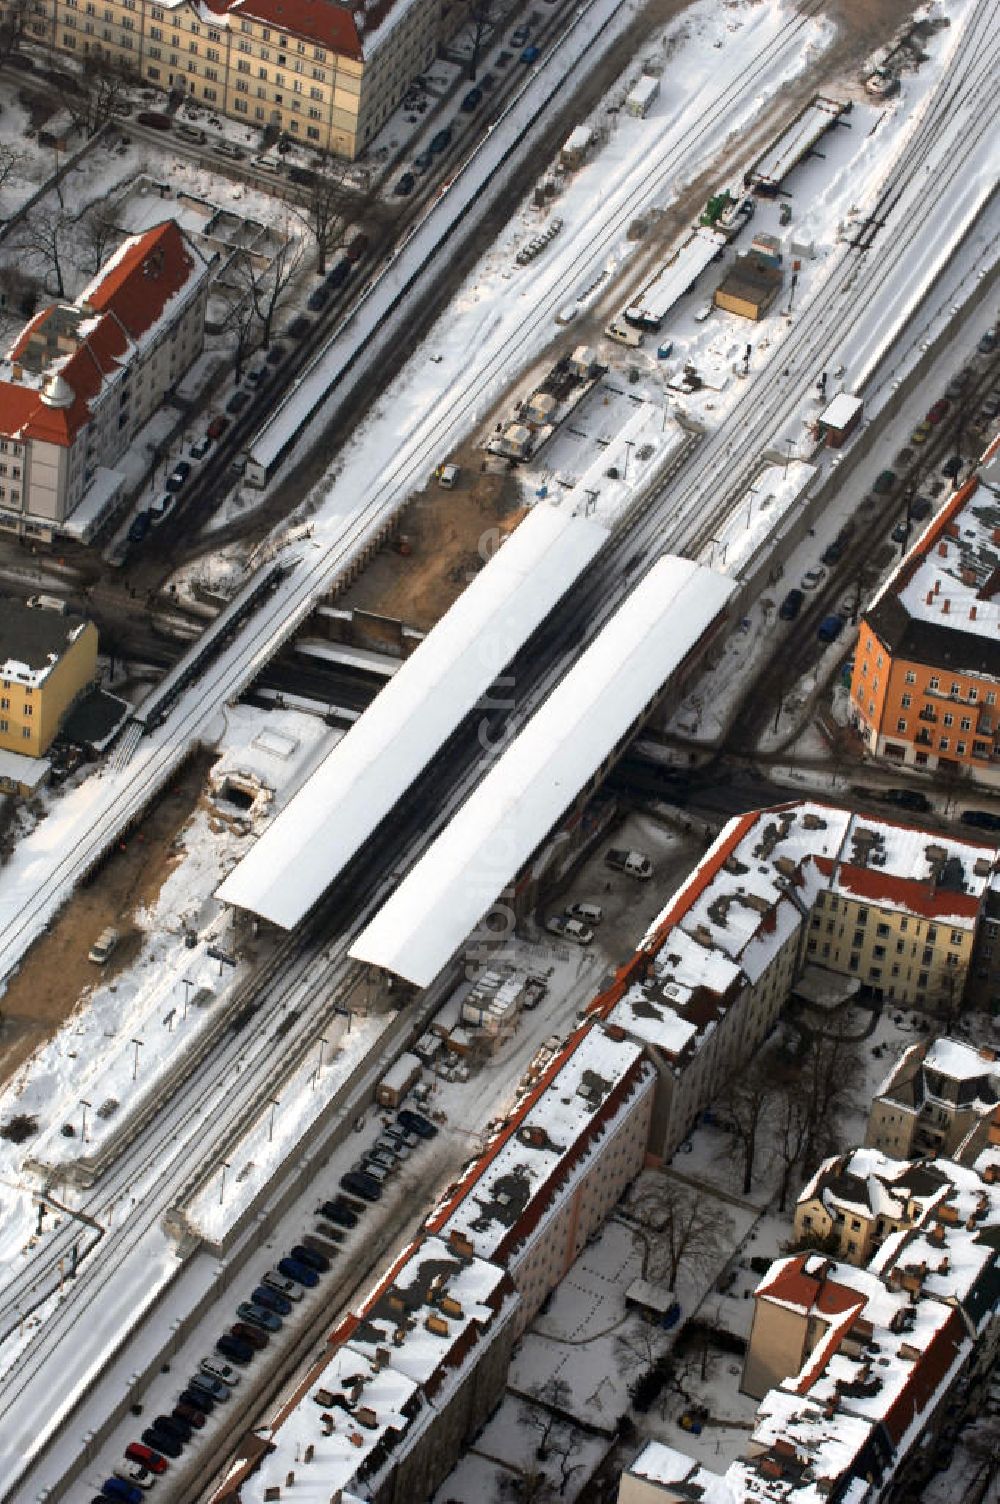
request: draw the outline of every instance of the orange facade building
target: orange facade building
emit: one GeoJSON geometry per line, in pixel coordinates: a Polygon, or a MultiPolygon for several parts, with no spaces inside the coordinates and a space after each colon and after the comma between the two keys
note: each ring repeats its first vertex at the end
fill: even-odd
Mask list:
{"type": "Polygon", "coordinates": [[[1000,493],[976,475],[956,493],[926,529],[862,617],[851,683],[852,716],[870,754],[894,763],[963,773],[983,783],[1000,783],[1000,493]]]}

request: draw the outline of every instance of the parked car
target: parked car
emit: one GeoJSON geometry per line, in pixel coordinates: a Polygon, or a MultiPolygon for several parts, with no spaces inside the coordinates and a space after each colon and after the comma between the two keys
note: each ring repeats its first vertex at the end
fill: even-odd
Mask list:
{"type": "Polygon", "coordinates": [[[199,1367],[202,1373],[211,1378],[231,1387],[239,1383],[240,1375],[229,1365],[212,1356],[208,1356],[200,1361],[199,1367]]]}
{"type": "Polygon", "coordinates": [[[147,1427],[141,1434],[142,1440],[149,1448],[172,1459],[176,1459],[182,1455],[183,1448],[175,1439],[153,1427],[147,1427]]]}
{"type": "Polygon", "coordinates": [[[433,163],[433,157],[429,149],[418,155],[414,160],[412,166],[416,173],[421,175],[427,172],[433,163]]]}
{"type": "Polygon", "coordinates": [[[960,816],[960,821],[965,824],[974,827],[987,830],[1000,830],[1000,816],[992,811],[969,809],[962,812],[960,816]]]}
{"type": "Polygon", "coordinates": [[[172,117],[160,112],[142,111],[137,114],[136,119],[139,124],[161,131],[171,130],[173,124],[172,117]]]}
{"type": "Polygon", "coordinates": [[[114,1476],[126,1482],[143,1490],[147,1490],[153,1487],[156,1481],[156,1475],[139,1463],[128,1463],[124,1462],[113,1469],[114,1476]]]}
{"type": "Polygon", "coordinates": [[[546,930],[550,933],[582,946],[589,945],[594,939],[594,931],[576,920],[560,915],[550,917],[546,923],[546,930]]]}
{"type": "Polygon", "coordinates": [[[579,920],[590,925],[600,924],[603,918],[603,909],[598,905],[587,902],[579,902],[568,906],[565,912],[571,918],[579,920]]]}
{"type": "Polygon", "coordinates": [[[281,1317],[277,1313],[254,1301],[240,1303],[237,1309],[237,1315],[242,1321],[256,1326],[267,1332],[278,1332],[282,1327],[283,1323],[281,1317]]]}
{"type": "Polygon", "coordinates": [[[289,166],[288,175],[291,181],[301,186],[311,187],[317,182],[317,175],[314,170],[293,163],[289,166]]]}
{"type": "Polygon", "coordinates": [[[218,414],[211,419],[206,429],[206,437],[212,440],[217,440],[223,435],[230,425],[230,419],[222,414],[218,414]]]}
{"type": "Polygon", "coordinates": [[[278,1260],[277,1268],[279,1272],[288,1278],[307,1288],[313,1288],[320,1282],[316,1270],[295,1257],[285,1256],[278,1260]]]}
{"type": "Polygon", "coordinates": [[[537,61],[541,54],[541,49],[535,45],[530,45],[523,50],[520,57],[521,62],[526,65],[532,65],[537,61]]]}
{"type": "Polygon", "coordinates": [[[119,1501],[119,1504],[143,1504],[143,1491],[135,1484],[124,1480],[116,1476],[112,1476],[106,1480],[102,1486],[101,1499],[119,1501]]]}
{"type": "Polygon", "coordinates": [[[162,1431],[173,1437],[183,1445],[187,1444],[190,1440],[192,1435],[192,1428],[184,1419],[178,1420],[170,1415],[158,1414],[151,1423],[155,1429],[162,1431]]]}
{"type": "Polygon", "coordinates": [[[924,813],[930,812],[932,808],[931,801],[920,791],[907,788],[889,788],[883,792],[882,797],[885,802],[913,811],[924,813]]]}
{"type": "Polygon", "coordinates": [[[323,1216],[333,1223],[345,1228],[354,1228],[358,1222],[358,1217],[346,1205],[340,1197],[334,1200],[327,1200],[322,1203],[319,1209],[323,1216]]]}
{"type": "Polygon", "coordinates": [[[611,848],[605,854],[605,865],[640,880],[647,880],[652,877],[653,867],[649,856],[639,851],[611,848]]]}
{"type": "Polygon", "coordinates": [[[990,396],[984,403],[981,410],[982,415],[987,421],[991,421],[1000,414],[1000,397],[990,396]]]}
{"type": "Polygon", "coordinates": [[[265,364],[251,368],[247,371],[245,380],[253,387],[257,388],[263,384],[269,375],[265,364]]]}
{"type": "Polygon", "coordinates": [[[874,494],[879,495],[888,494],[894,486],[896,481],[896,474],[891,470],[887,469],[880,472],[875,481],[872,488],[874,494]]]}
{"type": "Polygon", "coordinates": [[[287,352],[284,346],[280,343],[276,343],[271,346],[266,355],[266,360],[269,365],[275,367],[282,363],[286,357],[287,352]]]}
{"type": "Polygon", "coordinates": [[[432,155],[438,155],[444,152],[451,143],[452,136],[450,127],[445,127],[434,135],[429,144],[429,150],[432,155]]]}
{"type": "Polygon", "coordinates": [[[495,85],[496,81],[495,77],[492,72],[486,72],[479,81],[478,87],[485,92],[492,90],[495,85]]]}
{"type": "Polygon", "coordinates": [[[925,520],[930,514],[932,510],[932,504],[928,498],[921,496],[917,496],[912,501],[910,505],[910,513],[911,519],[918,521],[925,520]]]}
{"type": "Polygon", "coordinates": [[[322,309],[330,298],[330,291],[325,283],[320,283],[310,294],[307,300],[307,307],[313,311],[318,311],[322,309]]]}
{"type": "Polygon", "coordinates": [[[515,50],[522,48],[527,44],[531,30],[526,26],[521,25],[511,33],[509,40],[509,46],[515,50]]]}
{"type": "Polygon", "coordinates": [[[177,132],[182,138],[195,144],[206,144],[208,140],[206,131],[182,122],[177,125],[177,132]]]}
{"type": "Polygon", "coordinates": [[[817,630],[817,637],[819,641],[825,644],[833,643],[840,635],[844,626],[843,618],[835,614],[831,614],[823,618],[817,630]]]}
{"type": "Polygon", "coordinates": [[[127,542],[134,544],[141,544],[149,533],[152,523],[150,512],[145,509],[136,514],[131,523],[127,535],[127,542]]]}
{"type": "Polygon", "coordinates": [[[304,314],[298,314],[291,322],[288,326],[287,331],[288,336],[294,340],[298,340],[304,337],[308,332],[312,325],[312,321],[304,314]]]}
{"type": "Polygon", "coordinates": [[[910,527],[904,518],[894,527],[891,534],[891,538],[894,543],[904,544],[908,541],[910,534],[910,527]]]}
{"type": "Polygon", "coordinates": [[[277,1270],[269,1270],[262,1277],[262,1284],[283,1296],[288,1300],[295,1301],[302,1299],[303,1292],[299,1285],[277,1270]]]}
{"type": "Polygon", "coordinates": [[[839,534],[824,551],[821,557],[824,564],[831,567],[840,561],[847,549],[849,540],[844,534],[839,534]]]}
{"type": "Polygon", "coordinates": [[[242,160],[244,155],[243,151],[238,147],[227,141],[220,141],[215,144],[214,149],[217,153],[226,157],[232,160],[242,160]]]}
{"type": "Polygon", "coordinates": [[[260,1327],[250,1322],[238,1321],[230,1327],[228,1335],[247,1344],[255,1350],[262,1350],[268,1346],[270,1338],[268,1333],[260,1327]]]}
{"type": "Polygon", "coordinates": [[[392,1140],[397,1140],[410,1150],[417,1147],[420,1141],[419,1136],[397,1122],[385,1128],[384,1133],[392,1140]]]}
{"type": "Polygon", "coordinates": [[[180,461],[168,477],[164,487],[168,491],[179,491],[184,485],[192,470],[191,463],[184,461],[180,461]]]}
{"type": "Polygon", "coordinates": [[[411,172],[407,171],[402,174],[394,189],[394,193],[398,196],[409,196],[412,192],[416,183],[415,175],[411,172]]]}
{"type": "Polygon", "coordinates": [[[201,1372],[194,1374],[189,1378],[185,1392],[189,1391],[197,1396],[204,1393],[213,1404],[227,1402],[230,1396],[229,1389],[227,1385],[205,1373],[201,1372]]]}
{"type": "Polygon", "coordinates": [[[818,587],[827,576],[827,570],[821,566],[817,566],[807,571],[803,576],[800,582],[802,591],[810,591],[818,587]]]}
{"type": "Polygon", "coordinates": [[[138,1442],[131,1442],[125,1447],[124,1454],[126,1459],[140,1464],[156,1475],[161,1475],[166,1471],[169,1465],[165,1457],[149,1446],[138,1442]]]}
{"type": "Polygon", "coordinates": [[[780,606],[778,614],[780,619],[788,621],[796,619],[800,611],[805,598],[802,590],[794,588],[787,593],[780,606]]]}
{"type": "Polygon", "coordinates": [[[280,1316],[285,1316],[291,1313],[292,1307],[291,1302],[277,1290],[266,1285],[262,1284],[253,1289],[250,1299],[252,1303],[280,1316]]]}
{"type": "Polygon", "coordinates": [[[240,1338],[224,1334],[215,1343],[216,1350],[224,1357],[234,1362],[245,1366],[252,1362],[255,1350],[254,1346],[240,1338]]]}
{"type": "Polygon", "coordinates": [[[977,351],[982,354],[988,354],[993,352],[997,344],[997,334],[992,330],[985,333],[977,343],[977,351]]]}
{"type": "Polygon", "coordinates": [[[340,1254],[339,1239],[343,1238],[343,1232],[337,1229],[330,1228],[325,1224],[319,1224],[325,1235],[320,1237],[310,1233],[303,1233],[301,1239],[302,1245],[307,1249],[326,1258],[327,1268],[331,1266],[332,1260],[340,1254]]]}
{"type": "Polygon", "coordinates": [[[231,415],[237,415],[242,409],[248,405],[251,399],[251,394],[245,390],[239,389],[229,398],[226,404],[226,412],[231,415]]]}
{"type": "Polygon", "coordinates": [[[397,1120],[404,1127],[417,1134],[419,1138],[429,1139],[437,1136],[438,1130],[437,1126],[421,1113],[404,1107],[397,1114],[397,1120]]]}
{"type": "Polygon", "coordinates": [[[936,401],[928,411],[925,418],[925,422],[933,426],[935,426],[941,422],[947,414],[950,409],[951,404],[948,398],[946,397],[936,401]]]}
{"type": "Polygon", "coordinates": [[[93,964],[102,965],[107,963],[119,943],[119,932],[114,927],[106,927],[101,933],[88,952],[88,958],[93,964]]]}
{"type": "Polygon", "coordinates": [[[945,461],[941,468],[942,475],[952,479],[956,478],[959,474],[963,466],[964,461],[960,455],[954,454],[945,461]]]}
{"type": "Polygon", "coordinates": [[[206,1422],[206,1412],[201,1403],[194,1404],[180,1397],[171,1414],[176,1418],[185,1420],[193,1428],[199,1430],[203,1428],[206,1422]]]}
{"type": "Polygon", "coordinates": [[[482,100],[482,90],[478,87],[474,87],[467,92],[462,101],[460,107],[463,112],[471,114],[477,109],[482,100]]]}
{"type": "Polygon", "coordinates": [[[506,50],[502,50],[497,56],[495,60],[495,66],[502,68],[506,67],[512,59],[513,54],[506,50]]]}
{"type": "Polygon", "coordinates": [[[331,1263],[329,1258],[304,1244],[300,1243],[293,1246],[290,1252],[292,1258],[318,1273],[324,1273],[329,1271],[331,1263]]]}
{"type": "Polygon", "coordinates": [[[339,1183],[342,1189],[360,1198],[365,1201],[372,1202],[379,1200],[381,1196],[381,1185],[363,1172],[350,1171],[341,1178],[339,1183]]]}

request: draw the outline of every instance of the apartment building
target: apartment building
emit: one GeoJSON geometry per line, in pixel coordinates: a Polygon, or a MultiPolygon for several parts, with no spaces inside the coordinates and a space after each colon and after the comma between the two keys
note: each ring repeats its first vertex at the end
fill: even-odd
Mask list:
{"type": "Polygon", "coordinates": [[[753,812],[732,821],[653,923],[634,954],[589,1009],[642,1045],[657,1068],[657,1095],[650,1142],[651,1152],[669,1157],[733,1070],[751,1055],[769,1031],[806,963],[824,968],[899,1002],[930,1007],[961,1002],[980,913],[998,859],[995,849],[808,801],[753,812]]]}
{"type": "Polygon", "coordinates": [[[1000,475],[996,462],[963,485],[923,532],[862,617],[851,686],[852,716],[868,752],[874,757],[899,764],[952,771],[988,785],[1000,782],[1000,570],[997,566],[1000,475]]]}
{"type": "Polygon", "coordinates": [[[902,1054],[872,1101],[866,1133],[866,1145],[901,1158],[927,1154],[953,1155],[979,1119],[990,1115],[1000,1100],[1000,1064],[993,1050],[974,1048],[958,1040],[943,1038],[913,1046],[902,1054]]]}
{"type": "Polygon", "coordinates": [[[931,1208],[952,1193],[955,1184],[948,1172],[948,1161],[912,1161],[895,1158],[867,1146],[824,1161],[799,1195],[794,1213],[794,1242],[800,1246],[827,1247],[837,1258],[864,1268],[889,1237],[924,1220],[931,1208]]]}
{"type": "Polygon", "coordinates": [[[37,759],[45,754],[70,708],[95,678],[98,638],[94,624],[76,615],[65,616],[53,611],[32,609],[15,600],[0,599],[0,750],[37,759]]]}
{"type": "Polygon", "coordinates": [[[506,1272],[430,1236],[407,1246],[374,1291],[331,1333],[328,1348],[267,1426],[258,1426],[244,1441],[213,1501],[246,1504],[288,1498],[363,1499],[379,1504],[413,1504],[430,1496],[501,1398],[509,1364],[518,1299],[506,1272]]]}
{"type": "Polygon", "coordinates": [[[124,477],[115,467],[141,429],[203,349],[205,309],[211,273],[217,257],[208,262],[172,220],[126,240],[73,302],[49,304],[25,326],[0,364],[0,528],[46,538],[64,529],[88,536],[122,489],[124,477]]]}
{"type": "Polygon", "coordinates": [[[432,64],[441,38],[442,0],[368,0],[357,6],[331,0],[164,0],[34,0],[30,38],[81,61],[94,56],[124,67],[144,81],[168,92],[180,93],[249,126],[275,129],[302,143],[350,160],[360,155],[401,100],[413,77],[432,64]]]}

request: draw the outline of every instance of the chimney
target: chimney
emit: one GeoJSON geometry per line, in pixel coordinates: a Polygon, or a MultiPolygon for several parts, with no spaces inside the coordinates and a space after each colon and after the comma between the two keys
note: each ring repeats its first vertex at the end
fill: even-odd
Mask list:
{"type": "Polygon", "coordinates": [[[377,1416],[375,1411],[369,1406],[361,1406],[354,1412],[354,1418],[357,1423],[370,1430],[377,1428],[377,1416]]]}
{"type": "Polygon", "coordinates": [[[449,1336],[450,1330],[447,1321],[436,1314],[432,1313],[426,1317],[424,1324],[426,1329],[433,1334],[438,1336],[445,1337],[449,1336]]]}
{"type": "Polygon", "coordinates": [[[375,1348],[374,1363],[377,1372],[390,1363],[390,1354],[389,1349],[383,1346],[379,1346],[375,1348]]]}
{"type": "Polygon", "coordinates": [[[461,1318],[463,1314],[463,1309],[459,1301],[450,1296],[446,1295],[441,1298],[439,1303],[439,1307],[441,1311],[445,1316],[457,1319],[461,1318]]]}
{"type": "Polygon", "coordinates": [[[943,614],[949,614],[950,610],[950,602],[948,598],[945,598],[942,604],[942,610],[943,614]]]}
{"type": "Polygon", "coordinates": [[[975,621],[977,618],[977,608],[975,605],[971,605],[969,612],[969,617],[970,621],[975,621]]]}
{"type": "Polygon", "coordinates": [[[947,558],[948,554],[948,550],[947,543],[943,540],[938,543],[938,552],[941,557],[947,558]]]}
{"type": "Polygon", "coordinates": [[[474,1256],[474,1247],[467,1235],[456,1229],[451,1229],[449,1233],[448,1242],[452,1252],[461,1258],[471,1260],[474,1256]]]}
{"type": "Polygon", "coordinates": [[[934,590],[927,591],[926,599],[925,603],[929,606],[933,603],[934,595],[934,590]]]}

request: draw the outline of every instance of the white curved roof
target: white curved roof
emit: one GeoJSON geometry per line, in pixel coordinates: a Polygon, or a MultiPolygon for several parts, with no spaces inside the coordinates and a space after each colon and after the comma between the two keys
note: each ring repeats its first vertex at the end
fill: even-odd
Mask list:
{"type": "Polygon", "coordinates": [[[280,814],[216,892],[221,899],[289,929],[299,922],[406,792],[411,784],[608,539],[607,530],[597,523],[541,503],[531,511],[280,814]]]}
{"type": "Polygon", "coordinates": [[[513,879],[601,765],[724,608],[736,588],[734,582],[690,560],[668,555],[659,560],[635,589],[357,939],[349,954],[424,987],[430,983],[513,879]]]}

